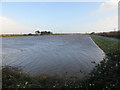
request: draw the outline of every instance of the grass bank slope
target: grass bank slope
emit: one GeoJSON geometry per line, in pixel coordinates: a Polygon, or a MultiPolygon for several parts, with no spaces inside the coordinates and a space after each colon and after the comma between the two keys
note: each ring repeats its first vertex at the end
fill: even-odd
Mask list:
{"type": "Polygon", "coordinates": [[[96,44],[106,53],[109,53],[114,51],[118,49],[119,49],[120,45],[119,47],[120,43],[119,41],[112,40],[108,38],[103,37],[96,35],[91,35],[91,37],[96,44]]]}

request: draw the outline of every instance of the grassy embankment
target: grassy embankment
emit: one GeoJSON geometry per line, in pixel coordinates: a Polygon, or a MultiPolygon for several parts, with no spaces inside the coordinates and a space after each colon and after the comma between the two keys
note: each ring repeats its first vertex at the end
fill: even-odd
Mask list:
{"type": "Polygon", "coordinates": [[[120,42],[113,40],[103,37],[96,35],[91,35],[91,37],[96,44],[106,53],[112,52],[118,49],[119,49],[120,42]]]}
{"type": "Polygon", "coordinates": [[[95,33],[98,35],[101,35],[102,36],[115,38],[120,39],[120,30],[116,31],[106,32],[99,33],[95,33]]]}
{"type": "Polygon", "coordinates": [[[85,81],[88,81],[90,83],[94,83],[95,87],[95,88],[99,88],[99,87],[103,89],[103,88],[106,89],[104,88],[109,89],[119,89],[120,87],[120,42],[118,41],[116,41],[106,38],[95,35],[91,35],[91,37],[94,41],[106,54],[106,56],[100,64],[99,63],[90,74],[90,78],[85,81]]]}
{"type": "Polygon", "coordinates": [[[92,89],[99,88],[103,90],[104,89],[116,89],[116,90],[120,88],[120,51],[118,48],[118,42],[110,40],[96,36],[91,36],[96,43],[106,52],[106,57],[100,64],[96,65],[96,67],[87,77],[82,79],[82,80],[75,77],[69,78],[65,77],[61,78],[58,76],[41,75],[35,76],[30,76],[30,75],[23,72],[17,68],[8,66],[4,67],[3,68],[3,88],[7,87],[8,88],[65,88],[63,87],[70,88],[79,88],[84,89],[82,88],[88,89],[92,89]]]}

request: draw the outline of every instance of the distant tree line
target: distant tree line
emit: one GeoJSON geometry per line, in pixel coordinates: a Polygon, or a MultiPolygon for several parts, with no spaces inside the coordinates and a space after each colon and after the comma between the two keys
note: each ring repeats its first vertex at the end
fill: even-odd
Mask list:
{"type": "Polygon", "coordinates": [[[35,34],[40,35],[49,35],[54,34],[50,31],[41,31],[41,33],[38,29],[36,32],[35,30],[35,34]]]}

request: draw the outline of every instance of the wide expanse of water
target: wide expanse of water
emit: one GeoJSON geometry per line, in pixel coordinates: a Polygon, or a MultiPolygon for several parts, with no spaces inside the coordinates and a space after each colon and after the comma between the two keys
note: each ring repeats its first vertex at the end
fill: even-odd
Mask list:
{"type": "Polygon", "coordinates": [[[91,71],[95,65],[96,64],[90,63],[94,61],[97,63],[98,63],[102,60],[104,56],[104,52],[97,46],[89,36],[71,35],[52,35],[50,36],[42,36],[24,37],[10,37],[2,38],[2,52],[0,52],[1,55],[2,53],[2,61],[3,65],[20,66],[21,66],[23,70],[32,74],[34,74],[33,75],[42,73],[51,74],[65,75],[66,73],[69,75],[81,75],[87,73],[91,71]]]}

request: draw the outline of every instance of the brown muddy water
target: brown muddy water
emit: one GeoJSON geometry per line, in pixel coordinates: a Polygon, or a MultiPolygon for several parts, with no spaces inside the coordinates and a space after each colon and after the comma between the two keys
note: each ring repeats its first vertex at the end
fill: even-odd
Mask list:
{"type": "Polygon", "coordinates": [[[35,75],[43,73],[53,75],[55,74],[60,75],[65,75],[67,72],[67,75],[83,76],[92,70],[95,65],[94,63],[90,63],[96,61],[94,62],[99,63],[102,59],[103,61],[104,53],[93,41],[89,36],[71,35],[60,35],[56,36],[52,35],[50,36],[42,36],[24,37],[10,37],[2,38],[2,53],[1,51],[2,57],[2,65],[19,66],[24,70],[22,71],[28,72],[33,75],[35,75]]]}

